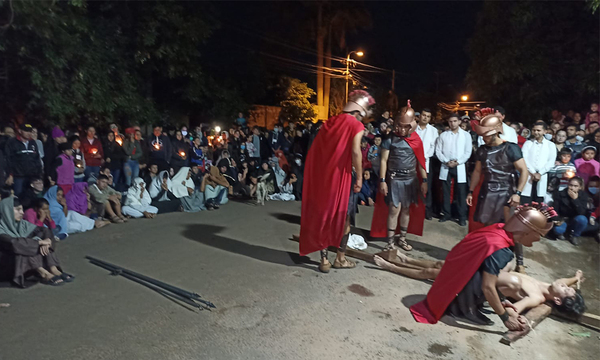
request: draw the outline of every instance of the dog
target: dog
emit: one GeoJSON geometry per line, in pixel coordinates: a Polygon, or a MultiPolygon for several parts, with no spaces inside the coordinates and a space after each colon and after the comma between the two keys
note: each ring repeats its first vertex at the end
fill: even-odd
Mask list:
{"type": "Polygon", "coordinates": [[[256,194],[257,198],[257,204],[263,205],[264,206],[265,201],[269,199],[268,196],[269,194],[267,181],[271,174],[270,173],[266,173],[266,174],[259,176],[258,178],[256,194]]]}

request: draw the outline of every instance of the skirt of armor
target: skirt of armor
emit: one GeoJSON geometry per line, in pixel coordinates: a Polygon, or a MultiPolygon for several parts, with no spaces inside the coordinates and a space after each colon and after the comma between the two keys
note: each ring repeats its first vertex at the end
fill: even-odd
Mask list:
{"type": "Polygon", "coordinates": [[[396,178],[388,180],[388,194],[386,198],[386,204],[398,207],[401,203],[403,208],[418,202],[418,197],[420,193],[420,190],[417,177],[415,173],[410,174],[405,174],[396,178]]]}
{"type": "Polygon", "coordinates": [[[354,185],[356,182],[356,175],[353,171],[352,175],[352,179],[351,183],[349,201],[348,205],[347,214],[350,219],[350,224],[355,227],[355,219],[357,211],[358,199],[358,194],[354,192],[354,185]]]}
{"type": "Polygon", "coordinates": [[[509,191],[505,190],[506,191],[481,191],[479,194],[477,206],[474,215],[474,220],[487,225],[502,222],[504,218],[504,207],[511,195],[509,191]]]}

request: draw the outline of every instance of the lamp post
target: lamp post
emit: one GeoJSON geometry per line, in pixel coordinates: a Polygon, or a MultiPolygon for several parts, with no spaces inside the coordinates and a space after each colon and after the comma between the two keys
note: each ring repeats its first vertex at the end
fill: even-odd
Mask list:
{"type": "Polygon", "coordinates": [[[347,55],[346,62],[346,69],[345,73],[346,79],[345,97],[346,103],[348,100],[348,86],[350,74],[349,71],[349,67],[351,59],[350,58],[351,54],[355,53],[356,55],[360,57],[364,55],[365,54],[361,51],[352,51],[347,55]]]}

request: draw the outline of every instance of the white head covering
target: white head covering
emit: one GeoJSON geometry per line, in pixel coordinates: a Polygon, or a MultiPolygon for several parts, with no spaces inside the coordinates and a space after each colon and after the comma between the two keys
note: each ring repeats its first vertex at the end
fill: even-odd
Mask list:
{"type": "Polygon", "coordinates": [[[182,167],[172,179],[172,191],[174,195],[178,198],[186,197],[190,195],[189,194],[187,188],[195,189],[195,185],[192,179],[187,177],[190,171],[190,167],[182,167]]]}
{"type": "MultiPolygon", "coordinates": [[[[172,182],[169,177],[169,173],[167,170],[163,170],[153,179],[149,191],[150,195],[153,199],[157,197],[162,190],[162,179],[166,173],[167,179],[167,187],[169,191],[172,191],[172,182]]],[[[166,192],[158,201],[169,201],[168,196],[166,192]]]]}
{"type": "Polygon", "coordinates": [[[134,179],[132,186],[128,190],[127,197],[125,203],[126,206],[146,206],[150,205],[152,199],[151,199],[150,195],[146,189],[141,190],[143,185],[145,187],[144,179],[138,177],[134,179]]]}

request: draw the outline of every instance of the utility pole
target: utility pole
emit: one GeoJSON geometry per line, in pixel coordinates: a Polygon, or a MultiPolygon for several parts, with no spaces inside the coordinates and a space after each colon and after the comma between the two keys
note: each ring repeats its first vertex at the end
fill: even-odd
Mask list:
{"type": "Polygon", "coordinates": [[[344,74],[345,74],[346,82],[346,90],[345,92],[346,96],[345,95],[346,102],[348,101],[349,81],[349,79],[351,76],[349,72],[350,62],[352,61],[354,67],[355,61],[350,59],[351,54],[355,53],[356,55],[360,57],[364,55],[365,54],[361,51],[352,51],[347,55],[346,62],[346,70],[344,74]]]}
{"type": "Polygon", "coordinates": [[[393,71],[392,82],[392,86],[391,88],[394,92],[395,86],[395,68],[393,71]]]}

